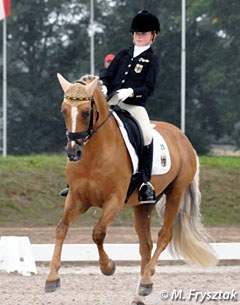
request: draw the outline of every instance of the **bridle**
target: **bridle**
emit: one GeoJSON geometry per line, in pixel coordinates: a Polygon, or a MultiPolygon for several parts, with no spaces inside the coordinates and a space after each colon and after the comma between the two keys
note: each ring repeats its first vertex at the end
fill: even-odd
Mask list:
{"type": "MultiPolygon", "coordinates": [[[[87,130],[79,132],[72,132],[66,131],[66,136],[68,140],[69,141],[73,141],[79,145],[85,145],[94,134],[106,123],[111,116],[112,115],[112,111],[110,108],[109,111],[108,116],[98,125],[96,129],[94,129],[94,125],[98,120],[100,116],[93,96],[91,97],[80,97],[82,98],[74,97],[64,96],[65,99],[72,101],[86,101],[90,100],[91,104],[90,118],[87,130]],[[96,119],[94,123],[94,120],[94,107],[96,110],[96,119]],[[81,140],[83,141],[78,141],[81,140]]],[[[76,82],[78,82],[85,85],[85,83],[78,81],[76,82]]]]}

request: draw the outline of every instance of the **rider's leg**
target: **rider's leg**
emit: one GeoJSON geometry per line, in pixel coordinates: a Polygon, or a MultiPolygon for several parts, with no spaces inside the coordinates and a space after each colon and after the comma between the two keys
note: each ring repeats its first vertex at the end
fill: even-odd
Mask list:
{"type": "Polygon", "coordinates": [[[142,203],[155,203],[156,199],[155,198],[155,192],[153,187],[150,182],[152,169],[153,151],[153,137],[152,126],[147,112],[145,108],[140,106],[131,105],[120,102],[119,105],[122,108],[130,112],[133,117],[137,120],[142,130],[144,141],[144,146],[142,158],[140,161],[141,167],[140,165],[140,170],[142,174],[143,182],[139,189],[139,201],[142,203]]]}
{"type": "Polygon", "coordinates": [[[152,167],[153,153],[153,140],[149,145],[145,145],[143,149],[142,161],[141,170],[143,181],[139,189],[139,201],[142,203],[155,203],[155,201],[156,201],[154,188],[150,182],[151,178],[152,167]]]}

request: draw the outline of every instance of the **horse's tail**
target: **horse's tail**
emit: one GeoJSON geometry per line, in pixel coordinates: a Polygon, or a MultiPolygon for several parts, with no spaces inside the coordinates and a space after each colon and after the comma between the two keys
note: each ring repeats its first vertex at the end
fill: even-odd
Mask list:
{"type": "MultiPolygon", "coordinates": [[[[184,195],[179,212],[176,219],[173,229],[173,236],[170,245],[170,251],[177,256],[182,257],[188,262],[205,267],[217,264],[217,259],[212,248],[209,243],[209,239],[208,235],[201,222],[200,216],[200,208],[201,194],[199,188],[199,162],[196,154],[197,162],[197,170],[194,179],[188,187],[184,195]]],[[[165,197],[159,203],[159,208],[157,208],[158,213],[160,217],[163,216],[164,210],[163,206],[165,197]]]]}

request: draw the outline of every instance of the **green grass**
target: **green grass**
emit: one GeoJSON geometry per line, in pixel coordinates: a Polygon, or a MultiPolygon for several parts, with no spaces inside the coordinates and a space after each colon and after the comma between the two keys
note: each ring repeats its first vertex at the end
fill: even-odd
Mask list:
{"type": "Polygon", "coordinates": [[[59,191],[61,187],[65,186],[65,174],[64,176],[65,160],[64,155],[34,155],[36,156],[20,157],[14,157],[0,158],[0,186],[1,190],[0,197],[0,225],[25,225],[29,226],[42,225],[50,225],[60,217],[64,203],[57,195],[57,190],[59,191]]]}
{"type": "MultiPolygon", "coordinates": [[[[65,167],[66,157],[63,153],[56,155],[36,155],[21,157],[16,157],[10,156],[6,158],[0,157],[0,227],[9,226],[37,226],[56,225],[62,215],[64,206],[64,199],[58,195],[60,190],[66,185],[65,178],[65,167]]],[[[200,178],[200,186],[202,194],[202,200],[201,209],[204,221],[208,225],[240,225],[239,221],[240,209],[240,157],[209,157],[205,156],[200,158],[201,167],[200,178]]],[[[99,209],[92,208],[76,222],[77,224],[86,225],[94,225],[97,221],[101,212],[99,209]]],[[[113,225],[118,226],[128,226],[133,224],[133,214],[131,208],[125,208],[115,220],[113,225]]],[[[157,225],[159,221],[155,213],[153,216],[153,225],[157,225]]]]}
{"type": "Polygon", "coordinates": [[[231,225],[240,225],[240,157],[200,157],[201,171],[200,176],[201,178],[200,183],[202,195],[202,208],[201,210],[206,224],[213,225],[222,225],[226,224],[231,225]]]}

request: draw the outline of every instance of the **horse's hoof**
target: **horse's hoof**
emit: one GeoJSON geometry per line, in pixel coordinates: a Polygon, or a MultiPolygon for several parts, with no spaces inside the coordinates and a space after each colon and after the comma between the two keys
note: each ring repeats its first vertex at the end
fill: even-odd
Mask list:
{"type": "Polygon", "coordinates": [[[103,274],[107,276],[110,276],[114,274],[116,270],[116,266],[114,262],[112,261],[111,260],[112,266],[112,267],[110,271],[105,271],[106,267],[105,269],[103,265],[100,265],[100,269],[103,274]]]}
{"type": "Polygon", "coordinates": [[[60,288],[60,279],[56,279],[58,280],[50,281],[46,281],[45,288],[45,292],[48,293],[53,292],[60,288]]]}
{"type": "Polygon", "coordinates": [[[152,282],[151,284],[140,284],[138,293],[140,293],[138,294],[142,296],[146,296],[148,295],[152,292],[153,286],[152,282]]]}

